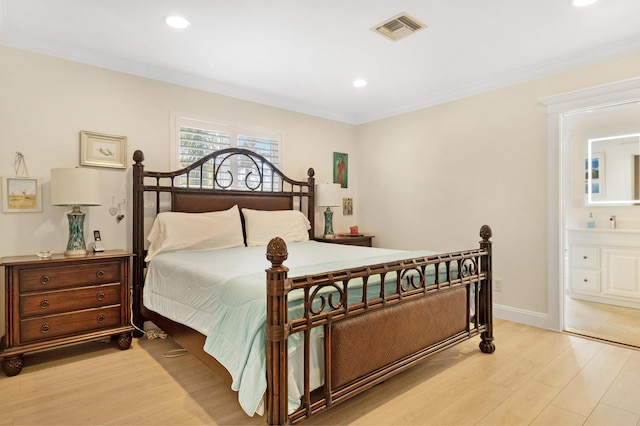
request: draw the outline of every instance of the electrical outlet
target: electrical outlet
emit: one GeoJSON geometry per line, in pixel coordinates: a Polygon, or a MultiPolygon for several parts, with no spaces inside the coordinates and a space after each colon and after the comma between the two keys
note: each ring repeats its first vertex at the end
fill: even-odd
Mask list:
{"type": "Polygon", "coordinates": [[[502,279],[498,278],[494,278],[493,283],[493,288],[495,292],[502,292],[502,279]]]}

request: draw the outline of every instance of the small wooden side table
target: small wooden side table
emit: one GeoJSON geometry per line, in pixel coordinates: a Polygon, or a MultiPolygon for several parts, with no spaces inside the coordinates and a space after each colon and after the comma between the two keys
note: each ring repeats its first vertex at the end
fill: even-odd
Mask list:
{"type": "Polygon", "coordinates": [[[62,254],[55,254],[47,259],[41,259],[34,255],[26,256],[3,257],[1,261],[5,271],[6,301],[6,324],[5,335],[0,341],[0,355],[3,359],[2,368],[6,375],[15,376],[21,372],[23,365],[23,354],[110,336],[117,339],[118,347],[123,350],[128,349],[131,343],[133,327],[130,322],[129,294],[130,290],[130,260],[133,254],[120,250],[109,250],[99,253],[89,253],[85,256],[66,257],[62,254]]]}

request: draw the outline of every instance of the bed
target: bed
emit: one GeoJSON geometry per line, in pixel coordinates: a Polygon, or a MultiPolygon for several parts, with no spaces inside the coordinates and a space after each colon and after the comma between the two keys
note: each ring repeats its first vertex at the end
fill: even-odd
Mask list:
{"type": "Polygon", "coordinates": [[[143,152],[134,152],[133,181],[133,323],[140,328],[150,320],[224,379],[238,393],[240,405],[249,415],[265,413],[268,424],[295,424],[324,411],[415,365],[430,355],[478,335],[480,351],[493,354],[491,227],[481,226],[479,247],[451,253],[388,250],[314,242],[314,170],[308,169],[306,181],[290,179],[258,153],[238,148],[228,148],[209,154],[185,168],[168,172],[145,171],[143,152]]]}

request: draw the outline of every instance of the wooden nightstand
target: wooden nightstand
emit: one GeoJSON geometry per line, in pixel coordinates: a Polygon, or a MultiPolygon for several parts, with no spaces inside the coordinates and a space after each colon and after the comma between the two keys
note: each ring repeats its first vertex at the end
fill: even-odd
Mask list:
{"type": "Polygon", "coordinates": [[[333,238],[316,237],[314,240],[321,242],[350,245],[372,247],[372,239],[376,236],[368,234],[365,234],[361,236],[357,236],[337,235],[333,238]]]}
{"type": "Polygon", "coordinates": [[[6,325],[5,334],[0,343],[0,355],[3,359],[2,367],[7,377],[20,374],[24,362],[22,354],[116,335],[118,347],[123,350],[128,349],[131,343],[133,327],[130,322],[130,290],[129,277],[131,253],[120,250],[109,250],[99,253],[92,253],[79,257],[66,257],[62,254],[55,254],[47,259],[39,259],[36,255],[26,256],[4,257],[1,262],[5,269],[6,305],[6,325]]]}

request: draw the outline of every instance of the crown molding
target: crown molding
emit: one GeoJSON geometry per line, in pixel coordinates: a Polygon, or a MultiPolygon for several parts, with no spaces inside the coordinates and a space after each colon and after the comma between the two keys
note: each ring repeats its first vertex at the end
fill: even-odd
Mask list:
{"type": "Polygon", "coordinates": [[[58,46],[46,40],[14,35],[2,31],[6,26],[6,0],[0,0],[0,43],[8,46],[121,72],[205,91],[221,95],[354,125],[363,124],[476,95],[558,73],[640,52],[640,37],[634,38],[545,62],[534,66],[523,68],[487,79],[475,81],[465,85],[450,88],[422,97],[402,101],[385,109],[370,113],[340,111],[336,108],[321,107],[310,102],[299,101],[285,96],[262,92],[198,76],[111,55],[98,54],[89,50],[58,46]]]}

